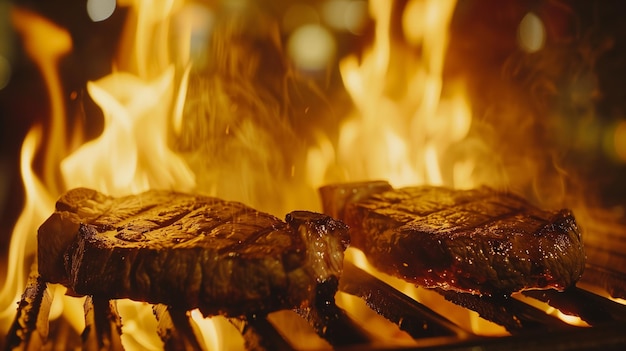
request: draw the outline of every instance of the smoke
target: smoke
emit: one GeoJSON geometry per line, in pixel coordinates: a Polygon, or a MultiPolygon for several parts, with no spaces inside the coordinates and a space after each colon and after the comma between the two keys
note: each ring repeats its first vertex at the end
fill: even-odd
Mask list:
{"type": "Polygon", "coordinates": [[[593,58],[577,13],[570,7],[559,1],[547,1],[531,8],[521,1],[502,4],[460,2],[453,24],[453,32],[448,63],[448,74],[465,76],[471,97],[474,118],[471,131],[463,147],[482,153],[485,161],[477,171],[476,177],[487,183],[494,183],[493,173],[499,174],[493,186],[514,191],[545,207],[561,207],[576,201],[588,190],[579,168],[584,165],[574,163],[572,158],[576,153],[590,150],[589,145],[580,139],[579,128],[585,131],[584,122],[593,119],[598,83],[595,75],[593,58]],[[530,50],[519,42],[519,31],[531,10],[536,24],[541,45],[530,50]]]}
{"type": "Polygon", "coordinates": [[[197,176],[198,190],[215,196],[244,202],[257,208],[282,215],[288,209],[308,201],[302,201],[302,197],[313,198],[315,194],[299,194],[307,190],[296,180],[296,173],[303,172],[303,164],[309,133],[298,133],[296,129],[311,122],[305,121],[306,106],[313,100],[321,101],[321,97],[303,81],[297,78],[284,53],[278,25],[274,17],[249,4],[245,7],[224,7],[218,10],[206,54],[207,59],[203,65],[192,68],[183,116],[183,129],[176,141],[176,150],[184,154],[197,176]]]}

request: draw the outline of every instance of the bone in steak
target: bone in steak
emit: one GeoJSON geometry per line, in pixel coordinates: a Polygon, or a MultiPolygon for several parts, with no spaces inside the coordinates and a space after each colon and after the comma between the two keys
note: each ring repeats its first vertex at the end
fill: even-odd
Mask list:
{"type": "Polygon", "coordinates": [[[90,189],[78,188],[65,193],[56,203],[56,210],[38,230],[38,264],[40,274],[45,281],[63,284],[78,294],[115,298],[126,298],[188,309],[199,307],[203,314],[237,316],[253,313],[262,313],[285,308],[307,307],[314,302],[316,288],[321,284],[336,284],[342,270],[343,254],[349,242],[346,225],[325,215],[304,211],[293,211],[286,216],[286,222],[237,202],[173,192],[152,190],[138,195],[111,197],[90,189]]]}
{"type": "Polygon", "coordinates": [[[438,287],[477,294],[494,295],[505,295],[525,289],[548,288],[564,289],[574,284],[581,276],[585,261],[581,234],[570,210],[550,211],[540,210],[518,196],[484,187],[471,190],[455,190],[443,187],[425,186],[394,189],[384,180],[360,183],[329,185],[320,189],[325,213],[344,221],[350,227],[351,245],[363,251],[370,262],[381,271],[425,287],[438,287]]]}

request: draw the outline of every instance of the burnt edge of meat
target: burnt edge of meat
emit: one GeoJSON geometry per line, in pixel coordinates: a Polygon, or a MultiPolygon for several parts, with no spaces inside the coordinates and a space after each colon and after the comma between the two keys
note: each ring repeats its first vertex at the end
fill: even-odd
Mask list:
{"type": "MultiPolygon", "coordinates": [[[[570,210],[548,211],[540,210],[518,196],[484,187],[468,190],[456,190],[440,187],[428,186],[393,189],[386,182],[363,183],[329,185],[320,189],[323,204],[344,201],[342,216],[337,217],[350,226],[352,246],[362,250],[374,266],[381,271],[425,287],[436,287],[482,295],[508,295],[519,290],[553,288],[562,290],[574,284],[583,273],[585,258],[580,231],[570,210]],[[348,194],[357,201],[347,198],[339,194],[348,194]]],[[[336,203],[331,209],[323,208],[326,213],[338,214],[336,203]]]]}
{"type": "Polygon", "coordinates": [[[74,189],[65,194],[57,204],[57,211],[40,227],[38,235],[40,273],[45,280],[65,284],[74,294],[108,298],[126,298],[188,309],[199,308],[204,315],[244,316],[253,313],[266,313],[280,309],[302,307],[313,304],[319,285],[339,278],[342,270],[343,254],[349,243],[348,229],[346,225],[326,215],[307,211],[290,212],[284,221],[241,204],[214,198],[162,191],[156,191],[120,198],[109,197],[88,189],[74,189]]]}

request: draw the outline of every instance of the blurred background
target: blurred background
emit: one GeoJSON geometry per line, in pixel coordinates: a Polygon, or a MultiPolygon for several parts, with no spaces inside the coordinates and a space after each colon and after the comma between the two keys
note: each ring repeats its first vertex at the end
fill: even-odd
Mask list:
{"type": "MultiPolygon", "coordinates": [[[[497,146],[501,155],[511,155],[511,162],[516,162],[518,154],[542,159],[549,173],[567,174],[568,189],[578,189],[574,195],[605,209],[622,222],[626,206],[626,49],[626,6],[623,1],[543,0],[458,0],[452,20],[450,42],[443,77],[464,77],[472,103],[473,128],[486,137],[489,144],[497,146]]],[[[281,108],[289,95],[288,109],[306,112],[306,119],[297,113],[287,113],[297,140],[312,138],[311,128],[320,128],[332,135],[351,103],[339,74],[339,60],[351,54],[359,55],[372,41],[373,27],[366,0],[231,1],[229,5],[207,0],[198,2],[193,10],[200,27],[230,29],[218,25],[228,6],[250,7],[250,12],[241,18],[243,37],[253,39],[220,43],[231,49],[241,43],[259,51],[259,68],[254,73],[252,89],[266,93],[260,99],[281,108]],[[292,79],[288,83],[275,77],[292,79]]],[[[17,7],[40,14],[70,33],[73,49],[59,60],[59,72],[69,121],[84,126],[87,137],[96,137],[102,130],[102,113],[86,92],[86,82],[104,77],[114,69],[112,62],[119,48],[120,37],[129,9],[123,1],[58,1],[0,0],[0,247],[6,251],[13,225],[23,206],[23,188],[19,173],[20,146],[29,128],[37,123],[49,128],[50,103],[41,72],[28,54],[25,39],[16,28],[14,12],[17,7]]],[[[225,66],[232,63],[208,59],[206,67],[199,65],[190,77],[190,89],[203,89],[202,76],[213,69],[239,69],[225,66]]],[[[401,29],[402,15],[409,1],[395,1],[393,7],[391,33],[401,41],[411,41],[401,29]]],[[[197,56],[207,52],[208,34],[197,36],[197,56]]],[[[182,150],[195,147],[193,138],[178,140],[176,147],[182,150]]],[[[186,110],[191,119],[203,113],[190,100],[186,110]]],[[[396,64],[400,65],[403,60],[395,56],[396,64]]],[[[552,187],[552,182],[546,181],[543,186],[552,187]]]]}

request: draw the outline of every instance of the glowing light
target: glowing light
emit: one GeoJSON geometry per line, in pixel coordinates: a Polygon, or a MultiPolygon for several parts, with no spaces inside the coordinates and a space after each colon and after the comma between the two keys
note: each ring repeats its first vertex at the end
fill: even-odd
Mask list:
{"type": "Polygon", "coordinates": [[[609,292],[602,288],[598,286],[594,285],[592,285],[584,281],[580,281],[577,285],[578,287],[593,293],[600,296],[621,304],[626,305],[626,299],[613,297],[609,292]]]}
{"type": "Polygon", "coordinates": [[[566,314],[559,310],[551,306],[547,303],[527,296],[520,293],[516,293],[512,296],[519,300],[524,302],[529,305],[533,306],[543,311],[548,315],[552,315],[567,323],[571,325],[583,327],[589,327],[590,325],[579,317],[578,316],[570,315],[566,314]]]}
{"type": "Polygon", "coordinates": [[[141,303],[126,299],[120,299],[116,301],[118,313],[122,322],[122,328],[121,341],[125,349],[144,350],[163,350],[163,343],[156,332],[158,324],[153,312],[152,305],[145,303],[141,303]]]}
{"type": "Polygon", "coordinates": [[[103,110],[105,117],[105,129],[100,137],[85,144],[64,160],[61,165],[68,187],[84,186],[96,189],[112,195],[120,195],[145,191],[151,188],[189,190],[195,185],[195,177],[193,173],[181,158],[170,150],[167,145],[167,127],[171,101],[173,100],[172,90],[173,68],[152,82],[146,82],[128,73],[118,73],[88,84],[87,88],[90,94],[103,110]]]}
{"type": "Polygon", "coordinates": [[[474,185],[471,178],[473,162],[449,155],[451,147],[465,138],[469,132],[471,124],[471,112],[462,82],[447,82],[444,94],[443,66],[448,40],[447,30],[456,1],[421,1],[415,0],[408,3],[403,16],[403,29],[409,45],[419,47],[415,54],[400,49],[408,43],[399,44],[390,31],[392,6],[389,1],[371,1],[369,11],[375,22],[375,39],[371,47],[359,58],[352,56],[340,61],[340,70],[344,83],[355,105],[355,110],[341,126],[336,155],[343,174],[349,179],[386,179],[396,186],[422,184],[426,183],[462,187],[474,185]],[[392,57],[402,56],[402,64],[391,64],[392,57]],[[465,166],[456,167],[460,162],[465,166]],[[470,179],[460,179],[467,175],[470,179]],[[444,158],[452,161],[442,162],[444,158]]]}
{"type": "Polygon", "coordinates": [[[176,135],[180,135],[182,129],[184,108],[186,95],[188,87],[189,74],[191,69],[191,65],[188,65],[186,70],[184,71],[183,76],[181,80],[181,87],[178,93],[173,111],[173,115],[172,122],[174,131],[176,135]]]}
{"type": "Polygon", "coordinates": [[[203,340],[205,346],[210,344],[209,350],[218,350],[220,345],[219,344],[219,338],[217,329],[213,319],[211,318],[204,318],[198,309],[195,309],[190,312],[190,316],[192,319],[199,327],[202,332],[202,336],[203,340]]]}
{"type": "Polygon", "coordinates": [[[37,14],[21,8],[14,8],[11,13],[14,24],[19,33],[23,36],[25,49],[28,54],[34,61],[41,72],[45,82],[50,101],[51,123],[48,129],[49,137],[46,138],[43,180],[50,192],[55,195],[60,191],[61,181],[58,177],[57,166],[61,158],[67,154],[66,120],[63,89],[57,69],[59,60],[72,49],[72,42],[71,37],[67,31],[49,20],[37,14]]]}
{"type": "Polygon", "coordinates": [[[571,325],[586,327],[590,327],[590,325],[579,317],[578,316],[570,315],[564,313],[559,310],[555,309],[554,313],[558,318],[571,325]]]}
{"type": "Polygon", "coordinates": [[[348,31],[354,34],[361,34],[367,18],[367,2],[358,0],[331,0],[323,3],[322,8],[322,16],[326,24],[336,30],[344,31],[348,31]]]}
{"type": "Polygon", "coordinates": [[[72,326],[77,333],[81,333],[85,328],[85,322],[84,305],[86,298],[84,297],[75,297],[66,295],[67,289],[61,285],[55,284],[49,284],[53,289],[55,295],[52,306],[49,318],[53,320],[62,314],[70,325],[72,326]],[[56,311],[52,311],[53,307],[56,311]]]}
{"type": "Polygon", "coordinates": [[[53,200],[47,196],[47,192],[44,185],[35,176],[31,166],[35,153],[41,142],[42,134],[41,126],[35,126],[30,130],[25,139],[22,146],[20,161],[20,168],[26,191],[26,202],[19,218],[13,229],[9,251],[7,275],[0,294],[0,319],[11,317],[15,312],[15,307],[25,285],[25,274],[22,268],[27,257],[31,257],[36,251],[36,233],[39,223],[43,222],[53,206],[53,200]]]}
{"type": "Polygon", "coordinates": [[[626,305],[626,299],[618,298],[613,298],[611,297],[612,300],[616,302],[621,304],[626,305]]]}
{"type": "Polygon", "coordinates": [[[427,3],[418,1],[409,1],[406,6],[402,16],[402,25],[403,31],[408,42],[414,45],[419,44],[424,36],[425,25],[421,19],[422,13],[425,13],[427,3]]]}
{"type": "MultiPolygon", "coordinates": [[[[326,163],[340,165],[339,174],[350,180],[371,179],[387,179],[395,186],[433,184],[466,188],[477,186],[473,177],[475,165],[480,164],[479,156],[454,152],[470,133],[472,124],[471,107],[468,101],[464,83],[460,79],[444,81],[443,74],[448,41],[448,29],[456,1],[414,0],[407,3],[402,16],[403,41],[391,33],[392,1],[369,1],[369,13],[375,22],[374,42],[359,57],[350,56],[340,61],[340,71],[344,84],[354,104],[354,108],[341,125],[335,153],[328,151],[327,156],[335,155],[336,161],[326,163]],[[407,46],[415,50],[406,50],[407,46]]],[[[372,268],[362,252],[349,248],[345,258],[409,296],[427,305],[454,322],[479,335],[499,336],[509,334],[503,327],[482,318],[477,314],[445,300],[441,295],[427,289],[418,288],[406,281],[382,273],[372,268]]]]}
{"type": "Polygon", "coordinates": [[[426,164],[427,176],[428,183],[435,185],[443,185],[443,181],[441,176],[438,158],[435,149],[431,147],[427,147],[425,150],[425,160],[426,164]]]}
{"type": "Polygon", "coordinates": [[[366,1],[351,1],[349,4],[344,17],[344,22],[345,28],[349,31],[354,34],[361,34],[365,26],[367,18],[367,5],[366,1]]]}
{"type": "MultiPolygon", "coordinates": [[[[71,49],[72,43],[68,33],[40,15],[15,6],[11,11],[11,18],[17,30],[23,38],[25,50],[33,59],[45,80],[51,106],[51,123],[47,130],[53,134],[47,138],[47,143],[42,149],[43,131],[41,124],[31,128],[23,142],[20,157],[20,172],[25,191],[25,200],[24,207],[12,231],[9,251],[7,273],[0,294],[0,328],[7,328],[10,324],[4,320],[15,313],[15,303],[19,298],[24,287],[26,274],[24,270],[25,263],[32,260],[36,252],[36,235],[38,226],[46,219],[54,208],[55,192],[59,186],[55,172],[55,161],[64,154],[66,145],[65,132],[65,112],[60,81],[56,68],[59,59],[71,49]],[[44,159],[43,182],[31,167],[36,153],[40,148],[45,151],[44,159]]],[[[3,334],[6,330],[0,329],[3,334]]]]}
{"type": "MultiPolygon", "coordinates": [[[[426,183],[468,187],[473,185],[471,177],[476,160],[450,157],[449,149],[468,134],[471,124],[470,110],[462,85],[444,91],[443,66],[448,40],[447,29],[456,1],[409,1],[403,18],[402,29],[408,42],[398,45],[391,33],[392,1],[372,0],[368,12],[376,21],[374,44],[360,57],[350,56],[341,62],[341,74],[355,107],[341,125],[336,145],[322,135],[317,136],[317,145],[308,151],[304,172],[289,164],[291,177],[301,176],[311,191],[338,174],[346,180],[380,178],[388,179],[396,186],[426,183]],[[406,44],[420,48],[404,55],[406,44]],[[328,172],[338,164],[342,168],[337,172],[328,172]],[[407,61],[396,66],[398,56],[407,61]]],[[[180,135],[184,127],[183,112],[191,65],[206,48],[204,44],[212,30],[213,14],[204,7],[185,7],[175,0],[128,0],[138,11],[129,11],[130,25],[124,37],[120,62],[115,62],[116,72],[88,85],[87,91],[105,114],[104,130],[100,136],[78,148],[69,156],[65,149],[55,149],[54,140],[61,146],[67,143],[63,130],[51,129],[50,149],[57,158],[46,156],[64,178],[60,187],[51,176],[44,179],[44,188],[29,168],[43,130],[34,128],[24,144],[22,173],[29,193],[42,194],[39,198],[28,195],[24,215],[15,227],[15,242],[28,247],[11,254],[17,264],[22,264],[24,256],[33,253],[33,243],[23,244],[53,209],[53,199],[67,187],[88,186],[112,195],[123,195],[153,188],[192,190],[196,187],[195,175],[183,159],[168,147],[168,127],[173,126],[175,135],[180,135]],[[168,45],[172,36],[177,37],[174,50],[168,45]]],[[[252,122],[236,118],[240,113],[222,91],[214,88],[208,97],[229,106],[223,120],[206,122],[222,126],[229,137],[238,139],[230,158],[253,157],[261,162],[238,164],[230,169],[219,164],[212,170],[243,181],[229,187],[213,182],[210,173],[204,189],[220,189],[226,197],[275,180],[269,163],[275,156],[275,144],[265,141],[274,137],[252,122]]],[[[283,25],[290,29],[296,21],[311,23],[294,29],[286,48],[299,69],[307,71],[325,70],[334,57],[337,45],[331,33],[319,24],[315,10],[306,6],[285,17],[283,25]]],[[[54,70],[57,58],[72,48],[68,34],[54,27],[44,26],[37,36],[46,40],[28,44],[33,56],[51,61],[42,65],[53,99],[53,121],[64,121],[61,92],[54,70]]],[[[155,331],[155,319],[148,305],[120,300],[118,307],[124,325],[123,344],[139,349],[159,349],[163,346],[155,331]]],[[[432,299],[440,314],[453,315],[478,333],[503,334],[502,328],[484,328],[482,319],[430,292],[423,292],[404,281],[391,279],[396,288],[419,300],[432,299]]],[[[359,31],[366,16],[366,1],[330,1],[324,11],[324,20],[343,30],[359,31]],[[340,17],[329,17],[327,8],[341,6],[340,17]]],[[[202,318],[196,310],[190,316],[200,328],[207,345],[212,348],[225,348],[234,338],[220,326],[225,320],[220,318],[202,318]]],[[[12,314],[23,282],[11,275],[16,284],[4,284],[2,296],[9,296],[12,314]]],[[[69,320],[77,318],[73,305],[66,309],[55,307],[54,314],[64,313],[69,320]]],[[[91,0],[89,6],[108,6],[112,14],[116,2],[91,0]]],[[[263,102],[261,121],[276,113],[263,102]]],[[[369,267],[362,252],[352,258],[362,266],[369,267]]],[[[299,206],[316,206],[290,193],[299,206]]],[[[232,1],[227,6],[248,7],[249,1],[232,1]]],[[[24,30],[38,22],[29,20],[23,26],[24,30]]],[[[279,188],[287,193],[285,186],[278,177],[279,188]]],[[[250,88],[249,80],[244,79],[243,88],[250,88]]],[[[254,86],[242,94],[253,94],[254,86]]],[[[233,61],[244,60],[248,57],[235,57],[233,61]]],[[[247,95],[242,99],[255,100],[247,95]]]]}
{"type": "Polygon", "coordinates": [[[295,30],[290,37],[288,41],[288,52],[298,68],[305,71],[318,71],[326,69],[331,62],[335,54],[336,48],[336,43],[331,33],[322,26],[310,24],[311,25],[305,25],[295,30]]]}
{"type": "Polygon", "coordinates": [[[545,41],[546,34],[545,33],[545,29],[542,21],[535,13],[530,12],[524,16],[524,17],[520,23],[518,29],[518,41],[520,48],[530,53],[536,52],[543,48],[545,41]]]}
{"type": "Polygon", "coordinates": [[[114,13],[116,6],[116,0],[87,0],[86,6],[88,15],[92,21],[96,22],[103,21],[110,17],[114,13]]]}
{"type": "Polygon", "coordinates": [[[202,316],[199,310],[195,309],[190,312],[190,316],[192,320],[198,327],[196,330],[200,335],[197,336],[202,340],[207,351],[237,350],[241,350],[245,349],[244,344],[244,340],[240,333],[226,318],[221,316],[207,317],[202,316]]]}

